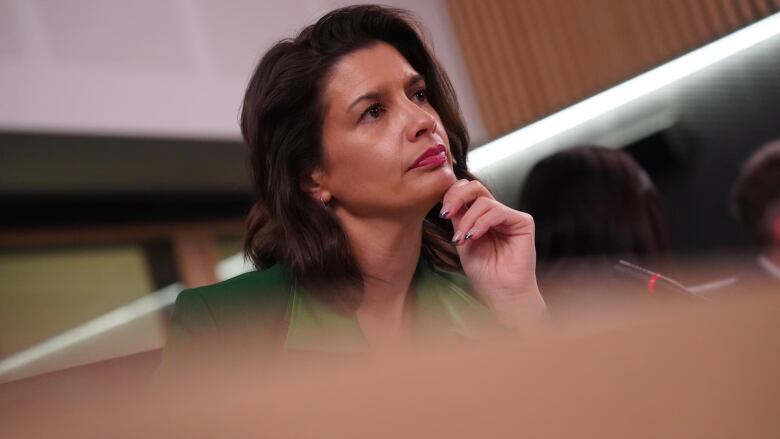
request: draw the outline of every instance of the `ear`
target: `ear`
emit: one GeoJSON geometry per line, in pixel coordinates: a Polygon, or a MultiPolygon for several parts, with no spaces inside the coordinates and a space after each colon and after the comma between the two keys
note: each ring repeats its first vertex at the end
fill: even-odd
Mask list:
{"type": "Polygon", "coordinates": [[[332,196],[329,190],[327,190],[327,179],[324,171],[321,167],[316,166],[303,174],[300,179],[301,189],[305,192],[310,195],[313,200],[327,205],[330,201],[332,196]]]}

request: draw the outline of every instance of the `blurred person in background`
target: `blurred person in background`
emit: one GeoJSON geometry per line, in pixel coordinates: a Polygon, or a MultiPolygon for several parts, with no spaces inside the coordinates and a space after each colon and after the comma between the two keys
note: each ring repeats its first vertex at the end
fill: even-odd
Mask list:
{"type": "Polygon", "coordinates": [[[732,211],[741,223],[747,228],[758,247],[758,254],[754,263],[750,264],[739,276],[737,287],[740,291],[749,292],[755,290],[780,291],[780,139],[764,145],[752,154],[742,167],[733,187],[731,198],[732,211]]]}
{"type": "Polygon", "coordinates": [[[277,43],[262,57],[246,90],[240,122],[250,156],[257,199],[249,218],[244,251],[257,270],[211,286],[186,290],[177,297],[162,365],[187,363],[174,361],[207,345],[220,349],[237,343],[238,351],[299,352],[390,352],[423,339],[471,336],[485,320],[499,327],[521,328],[543,317],[545,307],[535,279],[534,225],[530,216],[501,205],[467,169],[468,137],[450,81],[419,35],[419,27],[406,11],[375,6],[354,6],[332,11],[294,37],[277,43]]]}
{"type": "Polygon", "coordinates": [[[567,310],[599,309],[610,304],[625,304],[647,299],[647,292],[638,282],[626,280],[612,269],[620,258],[659,272],[664,266],[667,243],[667,234],[661,197],[647,174],[630,155],[622,151],[595,146],[579,146],[556,153],[542,160],[534,166],[524,183],[519,202],[519,208],[533,216],[537,224],[536,244],[538,263],[538,276],[540,288],[553,314],[567,310]]]}

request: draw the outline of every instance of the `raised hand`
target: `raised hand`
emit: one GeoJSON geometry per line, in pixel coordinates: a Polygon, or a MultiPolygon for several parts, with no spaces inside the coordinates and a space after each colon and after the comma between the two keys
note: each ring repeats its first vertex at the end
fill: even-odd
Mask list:
{"type": "Polygon", "coordinates": [[[534,239],[534,224],[531,216],[508,207],[496,201],[490,193],[479,181],[459,180],[450,187],[443,197],[441,216],[452,220],[455,232],[451,240],[456,246],[464,271],[480,297],[493,311],[501,324],[515,328],[536,324],[544,314],[545,305],[537,286],[535,272],[536,261],[534,239]]]}

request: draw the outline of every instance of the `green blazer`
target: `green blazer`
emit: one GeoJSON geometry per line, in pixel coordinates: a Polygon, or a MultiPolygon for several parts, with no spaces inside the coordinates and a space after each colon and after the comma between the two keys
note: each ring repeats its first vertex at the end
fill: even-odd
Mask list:
{"type": "MultiPolygon", "coordinates": [[[[177,362],[207,345],[229,355],[227,350],[236,349],[245,354],[292,352],[351,353],[367,350],[367,344],[353,313],[345,314],[320,301],[303,288],[292,281],[288,271],[282,265],[276,265],[265,270],[249,272],[213,285],[185,290],[177,297],[169,328],[169,337],[163,353],[163,365],[177,362]]],[[[413,279],[413,290],[417,295],[414,307],[412,334],[414,343],[423,343],[473,337],[487,326],[492,326],[494,321],[489,310],[469,293],[469,285],[465,276],[439,269],[421,257],[413,279]]]]}

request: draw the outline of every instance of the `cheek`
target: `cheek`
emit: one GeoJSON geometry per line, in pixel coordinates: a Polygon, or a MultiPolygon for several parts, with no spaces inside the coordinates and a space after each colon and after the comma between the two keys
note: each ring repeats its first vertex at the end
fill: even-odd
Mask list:
{"type": "Polygon", "coordinates": [[[436,119],[437,123],[437,127],[436,131],[439,136],[449,145],[449,141],[448,136],[443,124],[437,114],[436,119]]]}
{"type": "Polygon", "coordinates": [[[393,188],[400,182],[402,175],[401,169],[402,167],[401,156],[385,142],[378,140],[361,139],[362,141],[352,143],[331,155],[332,161],[331,174],[335,189],[343,193],[362,193],[393,188]]]}
{"type": "Polygon", "coordinates": [[[436,133],[443,141],[447,147],[451,152],[449,140],[445,127],[437,113],[434,113],[436,122],[436,133]]]}

